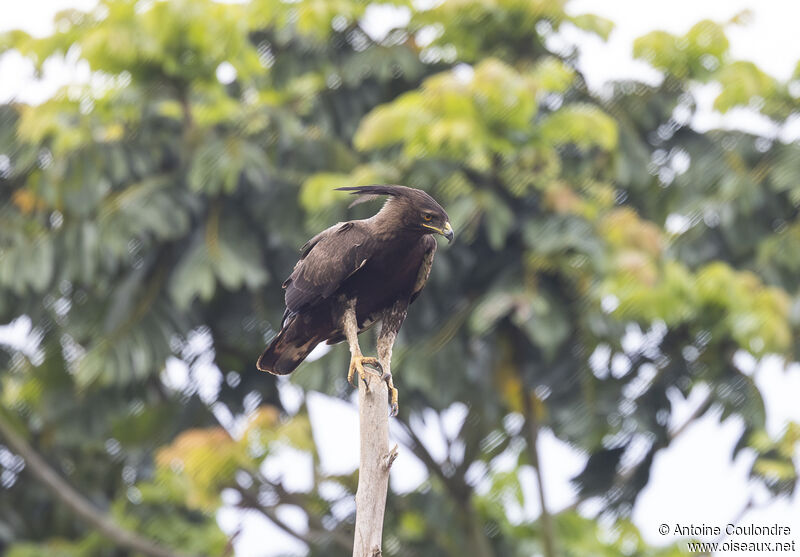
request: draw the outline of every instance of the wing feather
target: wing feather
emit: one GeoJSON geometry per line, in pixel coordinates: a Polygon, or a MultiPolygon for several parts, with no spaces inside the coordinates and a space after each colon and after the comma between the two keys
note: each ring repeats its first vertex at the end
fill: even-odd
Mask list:
{"type": "Polygon", "coordinates": [[[364,266],[373,253],[374,247],[371,236],[362,223],[350,221],[332,226],[311,239],[301,250],[301,257],[290,276],[284,283],[287,312],[295,313],[335,293],[345,280],[364,266]]]}

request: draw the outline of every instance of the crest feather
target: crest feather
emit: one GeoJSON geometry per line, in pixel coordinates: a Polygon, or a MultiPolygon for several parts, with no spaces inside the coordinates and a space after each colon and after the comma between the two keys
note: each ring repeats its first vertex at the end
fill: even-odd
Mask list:
{"type": "Polygon", "coordinates": [[[346,191],[358,196],[347,208],[351,208],[360,204],[374,200],[383,195],[388,195],[394,197],[408,195],[407,191],[409,188],[397,185],[391,185],[373,184],[375,185],[357,186],[350,186],[334,188],[339,191],[346,191]]]}
{"type": "Polygon", "coordinates": [[[339,191],[348,191],[355,195],[380,195],[401,196],[407,194],[407,190],[412,189],[405,186],[395,185],[373,184],[374,185],[358,186],[350,186],[334,188],[339,191]]]}
{"type": "Polygon", "coordinates": [[[357,205],[377,199],[381,196],[377,194],[361,194],[352,202],[348,206],[348,208],[352,208],[357,205]]]}

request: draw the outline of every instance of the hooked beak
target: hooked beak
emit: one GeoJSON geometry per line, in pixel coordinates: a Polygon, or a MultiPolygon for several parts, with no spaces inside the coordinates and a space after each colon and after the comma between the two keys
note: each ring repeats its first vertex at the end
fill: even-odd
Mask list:
{"type": "Polygon", "coordinates": [[[454,232],[449,222],[446,222],[443,228],[441,229],[430,225],[424,224],[422,226],[426,227],[440,234],[446,238],[450,243],[454,238],[454,232]]]}
{"type": "Polygon", "coordinates": [[[451,226],[450,222],[446,222],[443,230],[442,234],[448,241],[449,244],[454,238],[454,231],[451,226]]]}

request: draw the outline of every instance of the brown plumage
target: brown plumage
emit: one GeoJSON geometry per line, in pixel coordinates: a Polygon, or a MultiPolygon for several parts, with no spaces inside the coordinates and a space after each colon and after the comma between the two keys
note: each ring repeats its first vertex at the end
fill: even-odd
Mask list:
{"type": "MultiPolygon", "coordinates": [[[[431,234],[438,233],[451,240],[453,235],[446,212],[433,198],[423,191],[402,186],[369,186],[337,188],[361,195],[353,204],[382,195],[390,196],[381,210],[371,218],[339,223],[316,235],[302,247],[300,259],[288,279],[284,282],[286,307],[280,331],[258,360],[257,369],[280,375],[291,373],[308,355],[318,343],[325,341],[331,344],[347,339],[355,359],[362,357],[354,336],[380,321],[382,325],[379,340],[379,360],[390,360],[392,343],[405,317],[407,307],[419,294],[427,280],[437,245],[431,234]],[[346,317],[349,307],[354,313],[354,330],[348,339],[346,317]]],[[[389,362],[382,361],[376,366],[388,373],[389,362]]]]}

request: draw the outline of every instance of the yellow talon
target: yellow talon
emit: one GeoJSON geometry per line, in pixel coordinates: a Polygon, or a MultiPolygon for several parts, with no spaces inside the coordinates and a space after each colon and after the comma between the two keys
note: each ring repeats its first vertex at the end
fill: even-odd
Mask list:
{"type": "Polygon", "coordinates": [[[366,374],[371,373],[381,378],[383,377],[383,369],[376,357],[353,356],[351,359],[348,374],[348,381],[352,386],[357,388],[357,383],[354,382],[355,375],[357,371],[359,377],[364,381],[366,391],[369,392],[369,387],[366,374]],[[370,366],[376,370],[368,372],[365,366],[370,366]]]}

